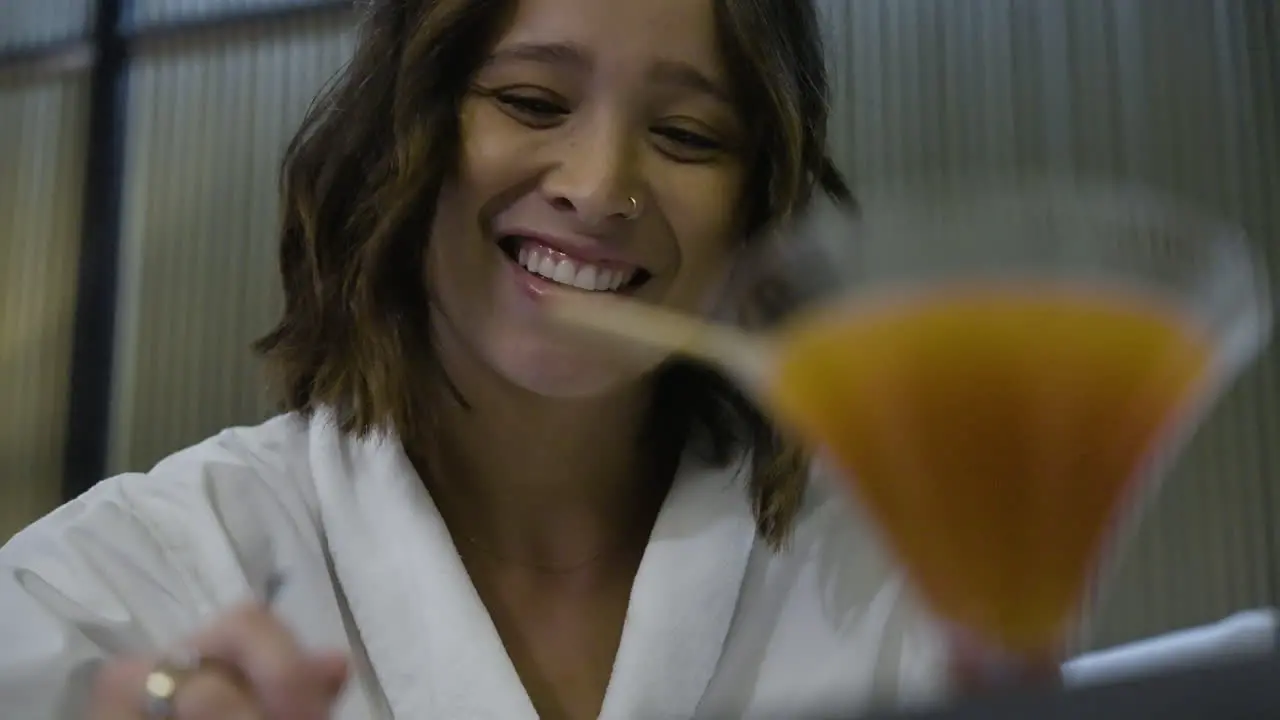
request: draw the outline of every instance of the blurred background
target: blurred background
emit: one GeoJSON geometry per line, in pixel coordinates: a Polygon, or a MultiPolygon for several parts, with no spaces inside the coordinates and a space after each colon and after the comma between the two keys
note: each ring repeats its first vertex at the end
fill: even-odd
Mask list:
{"type": "MultiPolygon", "coordinates": [[[[0,0],[0,540],[108,474],[149,468],[159,458],[231,424],[253,423],[272,411],[248,343],[271,325],[279,305],[275,260],[276,178],[281,152],[316,90],[343,66],[359,14],[344,0],[0,0]]],[[[1241,224],[1263,249],[1274,277],[1280,277],[1280,10],[1276,0],[818,0],[826,22],[835,101],[833,134],[836,158],[857,184],[1025,171],[1138,182],[1241,224]]],[[[1280,604],[1280,367],[1272,351],[1244,377],[1196,438],[1127,550],[1082,642],[1097,647],[1218,619],[1240,608],[1280,604]]]]}

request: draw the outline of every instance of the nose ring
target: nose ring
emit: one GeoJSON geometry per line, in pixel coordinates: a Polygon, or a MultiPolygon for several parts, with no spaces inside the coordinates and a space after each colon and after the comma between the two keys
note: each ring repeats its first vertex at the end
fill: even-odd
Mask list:
{"type": "Polygon", "coordinates": [[[621,214],[624,219],[629,221],[638,218],[641,212],[640,204],[635,196],[629,196],[628,199],[630,205],[629,210],[621,214]]]}

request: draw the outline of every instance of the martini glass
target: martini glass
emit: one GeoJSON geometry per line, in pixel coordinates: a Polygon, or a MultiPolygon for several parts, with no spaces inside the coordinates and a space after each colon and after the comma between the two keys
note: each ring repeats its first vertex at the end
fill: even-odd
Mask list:
{"type": "Polygon", "coordinates": [[[981,648],[996,669],[1058,660],[1117,529],[1138,514],[1141,498],[1157,485],[1157,461],[1168,459],[1228,384],[1257,354],[1270,333],[1270,304],[1262,266],[1241,232],[1141,191],[1047,182],[971,189],[871,193],[858,213],[822,204],[792,225],[757,242],[730,284],[727,324],[713,324],[630,302],[566,296],[551,305],[557,318],[625,345],[680,352],[715,364],[742,383],[777,420],[831,459],[926,603],[961,646],[981,648]]]}

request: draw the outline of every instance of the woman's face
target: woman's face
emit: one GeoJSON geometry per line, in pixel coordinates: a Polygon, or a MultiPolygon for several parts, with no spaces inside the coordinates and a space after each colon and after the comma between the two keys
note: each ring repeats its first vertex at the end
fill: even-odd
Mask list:
{"type": "Polygon", "coordinates": [[[639,378],[648,368],[623,364],[542,324],[540,299],[548,290],[629,295],[644,302],[701,313],[716,293],[741,230],[739,207],[745,184],[744,129],[729,92],[729,78],[718,51],[711,0],[519,0],[510,24],[500,36],[462,104],[460,162],[457,174],[441,192],[427,257],[427,280],[436,298],[435,321],[444,342],[455,342],[508,380],[535,393],[552,396],[597,396],[639,378]]]}

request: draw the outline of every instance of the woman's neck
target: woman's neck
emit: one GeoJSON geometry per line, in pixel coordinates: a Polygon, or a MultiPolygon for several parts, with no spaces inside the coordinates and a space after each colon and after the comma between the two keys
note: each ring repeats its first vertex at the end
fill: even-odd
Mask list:
{"type": "Polygon", "coordinates": [[[436,437],[419,446],[415,462],[458,545],[470,544],[497,561],[530,568],[568,569],[631,550],[644,545],[675,471],[679,448],[655,442],[649,422],[652,391],[648,383],[640,383],[605,397],[567,400],[543,398],[509,384],[478,364],[449,374],[466,406],[451,393],[442,392],[436,410],[436,437]]]}

